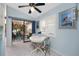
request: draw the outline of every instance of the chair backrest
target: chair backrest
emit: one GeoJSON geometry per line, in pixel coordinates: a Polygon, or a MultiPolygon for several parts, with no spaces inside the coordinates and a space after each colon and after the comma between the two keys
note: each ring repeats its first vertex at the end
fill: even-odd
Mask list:
{"type": "Polygon", "coordinates": [[[47,37],[44,41],[44,46],[48,46],[49,48],[50,44],[50,37],[47,37]]]}

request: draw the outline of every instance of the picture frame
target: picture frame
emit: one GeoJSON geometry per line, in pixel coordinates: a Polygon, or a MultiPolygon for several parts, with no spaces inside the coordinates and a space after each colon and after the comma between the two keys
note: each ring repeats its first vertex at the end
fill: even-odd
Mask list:
{"type": "Polygon", "coordinates": [[[68,9],[59,13],[59,29],[76,29],[77,27],[77,8],[75,7],[68,9]]]}

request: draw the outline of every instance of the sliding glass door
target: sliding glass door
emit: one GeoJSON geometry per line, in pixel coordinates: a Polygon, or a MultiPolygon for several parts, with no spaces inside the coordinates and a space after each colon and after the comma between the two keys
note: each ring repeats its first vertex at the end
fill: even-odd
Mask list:
{"type": "Polygon", "coordinates": [[[25,42],[29,41],[29,39],[32,34],[32,31],[34,33],[32,30],[32,28],[35,28],[31,25],[35,24],[31,22],[33,21],[21,20],[12,20],[12,41],[16,41],[20,40],[18,41],[23,40],[23,42],[25,42]]]}

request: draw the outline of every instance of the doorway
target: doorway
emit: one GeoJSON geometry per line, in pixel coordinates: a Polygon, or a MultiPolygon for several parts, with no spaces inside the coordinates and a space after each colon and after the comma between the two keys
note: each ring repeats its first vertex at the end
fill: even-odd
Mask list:
{"type": "Polygon", "coordinates": [[[30,40],[29,39],[32,35],[32,21],[23,20],[19,20],[15,19],[17,20],[13,19],[12,22],[12,42],[19,41],[23,41],[25,44],[25,42],[29,42],[30,40]]]}

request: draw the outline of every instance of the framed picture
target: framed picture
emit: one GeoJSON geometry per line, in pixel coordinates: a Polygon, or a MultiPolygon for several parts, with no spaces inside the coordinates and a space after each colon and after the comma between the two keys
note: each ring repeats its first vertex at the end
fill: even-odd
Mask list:
{"type": "Polygon", "coordinates": [[[76,7],[75,7],[68,9],[59,13],[59,28],[62,29],[75,29],[76,28],[77,20],[77,11],[76,7]]]}

